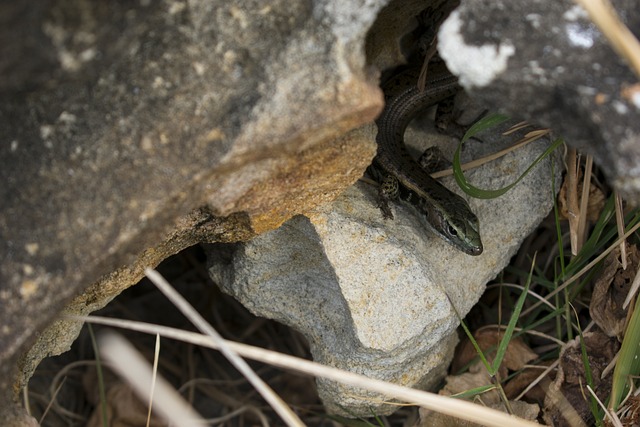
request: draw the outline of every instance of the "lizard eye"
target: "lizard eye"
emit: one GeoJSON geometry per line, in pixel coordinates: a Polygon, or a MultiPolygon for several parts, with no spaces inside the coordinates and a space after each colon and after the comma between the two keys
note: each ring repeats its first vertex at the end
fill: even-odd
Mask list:
{"type": "Polygon", "coordinates": [[[453,236],[457,236],[457,231],[452,225],[448,224],[447,226],[447,230],[450,235],[453,236]]]}

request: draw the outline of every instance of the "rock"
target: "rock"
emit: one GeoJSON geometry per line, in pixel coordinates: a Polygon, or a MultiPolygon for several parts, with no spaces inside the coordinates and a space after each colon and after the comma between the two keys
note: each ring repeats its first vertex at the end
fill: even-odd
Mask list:
{"type": "Polygon", "coordinates": [[[383,104],[375,76],[366,66],[362,41],[384,1],[273,1],[266,4],[255,0],[147,2],[102,4],[81,0],[62,0],[33,5],[26,1],[1,6],[4,26],[0,30],[1,74],[0,149],[0,425],[5,402],[16,399],[33,366],[44,356],[65,350],[75,333],[58,327],[42,332],[73,297],[82,294],[70,312],[83,312],[107,303],[123,288],[138,282],[143,267],[156,265],[166,257],[202,240],[237,241],[276,227],[291,216],[333,199],[360,176],[376,151],[371,136],[351,134],[349,139],[341,138],[345,132],[373,120],[383,104]],[[32,352],[24,356],[38,335],[40,340],[32,352]]]}
{"type": "Polygon", "coordinates": [[[3,427],[37,427],[41,424],[34,418],[28,414],[27,414],[26,410],[17,404],[10,403],[3,407],[3,416],[2,423],[3,427]]]}
{"type": "MultiPolygon", "coordinates": [[[[640,136],[640,101],[637,77],[611,47],[606,39],[580,6],[569,0],[542,2],[501,0],[497,1],[464,1],[441,28],[439,35],[439,52],[446,60],[452,72],[460,76],[461,83],[473,98],[489,106],[553,129],[564,137],[568,144],[587,154],[591,154],[610,182],[628,201],[636,205],[640,204],[640,147],[637,143],[640,136]]],[[[637,12],[640,4],[637,0],[615,1],[616,11],[635,35],[640,31],[640,17],[637,12]]]]}
{"type": "MultiPolygon", "coordinates": [[[[257,315],[274,319],[301,331],[309,340],[314,361],[412,387],[431,388],[444,377],[457,339],[454,331],[459,322],[454,309],[463,317],[477,301],[484,290],[485,283],[501,271],[524,239],[547,214],[553,205],[551,162],[548,158],[505,196],[490,200],[471,199],[470,206],[479,217],[485,250],[480,257],[471,257],[455,249],[426,230],[421,218],[411,206],[395,206],[395,221],[384,220],[377,206],[377,190],[369,184],[361,182],[350,188],[332,203],[290,220],[281,227],[241,245],[209,245],[210,276],[228,293],[257,315]]],[[[368,416],[393,412],[398,406],[380,403],[381,397],[336,383],[319,380],[319,393],[329,411],[346,416],[368,416]]],[[[466,174],[469,180],[484,187],[500,188],[513,181],[547,146],[539,140],[499,160],[466,174]]],[[[495,151],[505,142],[481,144],[470,142],[464,154],[473,157],[495,151]]],[[[559,188],[558,173],[562,167],[558,155],[555,159],[555,189],[559,188]]],[[[426,139],[424,134],[408,132],[406,138],[426,139]]],[[[447,137],[440,137],[440,141],[451,142],[447,137]]],[[[452,189],[452,179],[446,181],[452,189]]]]}

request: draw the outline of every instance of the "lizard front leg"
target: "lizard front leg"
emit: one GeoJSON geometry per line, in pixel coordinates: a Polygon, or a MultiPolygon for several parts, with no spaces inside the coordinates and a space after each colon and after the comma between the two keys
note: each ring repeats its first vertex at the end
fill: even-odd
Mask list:
{"type": "Polygon", "coordinates": [[[390,201],[399,199],[399,183],[398,179],[391,175],[387,174],[381,182],[378,190],[379,200],[379,207],[381,210],[385,219],[393,219],[393,214],[390,205],[390,201]]]}

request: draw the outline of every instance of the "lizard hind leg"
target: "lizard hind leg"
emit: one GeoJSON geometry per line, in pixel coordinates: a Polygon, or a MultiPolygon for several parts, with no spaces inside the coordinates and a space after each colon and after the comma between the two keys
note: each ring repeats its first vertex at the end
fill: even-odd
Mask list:
{"type": "Polygon", "coordinates": [[[451,168],[452,163],[444,156],[441,150],[438,146],[431,146],[426,149],[418,160],[421,167],[428,173],[432,173],[446,169],[451,168]]]}

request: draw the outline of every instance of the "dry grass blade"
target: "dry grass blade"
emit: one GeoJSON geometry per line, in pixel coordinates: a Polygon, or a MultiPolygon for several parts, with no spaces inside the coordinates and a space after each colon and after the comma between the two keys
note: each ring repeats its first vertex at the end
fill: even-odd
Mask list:
{"type": "Polygon", "coordinates": [[[265,416],[259,411],[249,405],[245,405],[223,416],[215,418],[207,419],[208,424],[214,424],[216,425],[224,423],[233,419],[246,412],[252,411],[260,419],[262,426],[268,427],[269,423],[265,416]]]}
{"type": "Polygon", "coordinates": [[[591,397],[595,399],[600,407],[604,412],[605,415],[611,422],[615,427],[623,427],[619,419],[615,414],[615,413],[609,410],[598,397],[590,385],[587,385],[586,387],[591,397]]]}
{"type": "Polygon", "coordinates": [[[609,363],[606,368],[602,371],[601,378],[606,378],[609,374],[610,372],[614,370],[616,364],[620,353],[619,354],[619,350],[609,363]]]}
{"type": "MultiPolygon", "coordinates": [[[[624,234],[624,215],[622,203],[622,199],[616,191],[615,194],[615,211],[616,223],[619,237],[624,234]]],[[[623,240],[620,245],[620,252],[621,262],[623,270],[626,270],[627,266],[627,261],[626,240],[623,240]]]]}
{"type": "Polygon", "coordinates": [[[64,377],[63,379],[55,390],[51,399],[41,417],[38,423],[41,425],[56,399],[58,394],[60,391],[65,381],[64,377]]]}
{"type": "Polygon", "coordinates": [[[588,13],[591,19],[602,32],[609,41],[611,45],[617,53],[629,63],[638,77],[640,77],[640,44],[636,38],[626,25],[620,20],[611,3],[607,0],[575,0],[575,2],[581,5],[588,13]]]}
{"type": "MultiPolygon", "coordinates": [[[[581,277],[609,254],[613,249],[630,236],[637,230],[640,228],[640,222],[639,222],[617,240],[597,257],[575,274],[569,278],[561,285],[548,294],[545,298],[548,301],[571,284],[581,277]]],[[[539,301],[529,307],[521,313],[521,317],[530,313],[543,303],[539,301]]]]}
{"type": "Polygon", "coordinates": [[[566,167],[567,171],[564,183],[559,196],[560,203],[563,207],[565,211],[564,215],[568,218],[571,253],[574,257],[580,252],[588,236],[587,224],[593,206],[597,205],[597,196],[592,200],[591,196],[598,193],[592,184],[593,157],[589,155],[585,157],[584,166],[582,167],[581,156],[576,150],[568,147],[566,157],[566,167]],[[582,183],[579,182],[582,176],[582,183]]]}
{"type": "MultiPolygon", "coordinates": [[[[98,338],[100,345],[100,351],[106,361],[110,362],[112,368],[128,381],[141,399],[148,395],[153,375],[152,370],[147,361],[125,339],[114,333],[104,333],[98,338]]],[[[204,426],[205,422],[200,416],[172,387],[164,378],[158,376],[155,382],[156,391],[153,395],[156,411],[168,420],[176,425],[191,427],[204,426]]]]}
{"type": "Polygon", "coordinates": [[[623,305],[623,309],[626,309],[629,305],[637,293],[638,292],[638,288],[640,288],[640,264],[634,278],[632,285],[626,298],[623,305]]]}
{"type": "MultiPolygon", "coordinates": [[[[587,222],[588,204],[591,185],[591,180],[593,165],[593,156],[587,155],[585,163],[585,169],[583,179],[582,193],[580,200],[580,208],[578,220],[578,228],[577,232],[578,236],[578,240],[577,253],[581,250],[587,236],[586,224],[587,222]]],[[[620,235],[624,233],[623,229],[620,235]]]]}
{"type": "MultiPolygon", "coordinates": [[[[553,342],[559,346],[566,344],[562,341],[548,334],[541,332],[533,330],[526,330],[522,328],[517,327],[513,329],[516,332],[534,336],[553,342]]],[[[496,330],[506,330],[507,326],[500,324],[489,324],[478,328],[476,332],[483,331],[487,329],[495,331],[496,330]]]]}
{"type": "Polygon", "coordinates": [[[147,418],[146,427],[149,427],[151,419],[152,410],[153,402],[153,397],[155,389],[156,381],[157,381],[158,365],[160,349],[160,337],[156,334],[156,342],[154,352],[154,361],[152,371],[153,372],[152,379],[149,396],[149,400],[147,418]]]}
{"type": "MultiPolygon", "coordinates": [[[[486,287],[487,289],[491,289],[503,287],[508,288],[512,288],[517,289],[521,291],[524,289],[524,286],[518,284],[506,283],[501,283],[497,284],[492,284],[486,287]]],[[[554,310],[557,308],[547,300],[541,295],[530,290],[527,293],[531,296],[540,301],[551,309],[554,310]]],[[[501,309],[502,305],[499,305],[498,309],[501,309]]]]}
{"type": "Polygon", "coordinates": [[[22,392],[22,397],[23,405],[25,410],[28,415],[33,416],[31,411],[29,395],[29,385],[28,383],[23,387],[22,392]]]}
{"type": "Polygon", "coordinates": [[[570,233],[570,240],[571,252],[574,257],[579,253],[578,245],[579,246],[578,227],[580,211],[577,194],[579,170],[579,155],[575,148],[569,148],[567,154],[567,172],[566,176],[567,186],[567,210],[570,233]]]}
{"type": "Polygon", "coordinates": [[[589,197],[591,186],[591,178],[593,166],[593,160],[592,156],[587,156],[585,162],[581,194],[579,196],[578,183],[580,175],[580,155],[574,148],[569,148],[567,154],[566,197],[567,211],[570,233],[571,252],[574,257],[579,253],[583,246],[587,236],[586,226],[587,222],[589,197]]]}
{"type": "Polygon", "coordinates": [[[418,89],[421,91],[425,90],[427,80],[428,72],[428,66],[430,61],[436,53],[437,49],[437,40],[433,40],[426,53],[421,70],[419,76],[417,84],[418,89]]]}
{"type": "MultiPolygon", "coordinates": [[[[550,133],[549,129],[543,129],[530,132],[521,139],[509,147],[500,151],[478,159],[462,164],[461,165],[461,169],[465,171],[482,166],[483,165],[506,155],[550,133]]],[[[440,171],[431,174],[431,176],[436,179],[454,174],[453,173],[453,168],[440,171]]]]}
{"type": "Polygon", "coordinates": [[[507,131],[503,132],[502,136],[507,136],[518,131],[527,127],[532,126],[526,121],[522,121],[518,123],[517,123],[510,127],[507,131]]]}
{"type": "MultiPolygon", "coordinates": [[[[73,372],[83,367],[95,367],[96,363],[95,360],[91,361],[83,360],[78,360],[67,364],[55,373],[49,387],[49,393],[52,397],[48,402],[47,406],[51,405],[51,410],[55,409],[58,414],[62,414],[75,422],[87,421],[82,415],[77,414],[61,405],[57,397],[59,390],[62,386],[61,384],[66,382],[67,378],[71,378],[73,376],[73,372]]],[[[42,419],[44,416],[44,411],[41,417],[42,419]]],[[[41,420],[40,425],[44,424],[41,420]]]]}
{"type": "MultiPolygon", "coordinates": [[[[333,368],[295,357],[239,343],[225,341],[225,346],[245,357],[285,369],[291,370],[328,379],[378,393],[407,402],[422,406],[429,409],[461,419],[489,426],[507,426],[511,427],[540,426],[535,423],[511,416],[502,412],[468,402],[418,390],[366,377],[362,375],[333,368]]],[[[210,348],[219,349],[217,344],[209,337],[199,334],[178,329],[125,320],[95,317],[68,316],[72,319],[154,334],[158,334],[164,337],[175,339],[210,348]]]]}
{"type": "Polygon", "coordinates": [[[271,406],[285,422],[288,426],[304,426],[304,424],[299,418],[288,406],[251,368],[238,354],[227,345],[225,340],[218,333],[161,275],[154,270],[147,268],[144,273],[158,288],[199,330],[207,335],[218,345],[219,349],[223,354],[245,377],[271,406]]]}
{"type": "Polygon", "coordinates": [[[556,360],[550,365],[524,389],[521,392],[514,400],[518,401],[522,399],[525,395],[539,383],[544,381],[545,383],[543,385],[545,389],[548,389],[549,385],[548,375],[559,366],[559,360],[556,360]]]}

